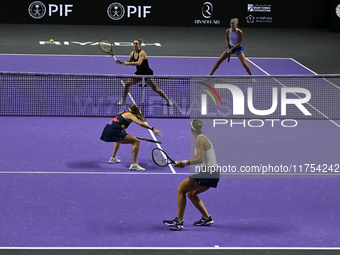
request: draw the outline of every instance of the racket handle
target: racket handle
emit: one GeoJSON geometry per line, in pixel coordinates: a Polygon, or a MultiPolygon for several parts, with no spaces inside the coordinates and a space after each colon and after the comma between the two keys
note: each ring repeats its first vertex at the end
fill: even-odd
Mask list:
{"type": "Polygon", "coordinates": [[[113,55],[113,57],[116,61],[118,59],[113,55]]]}

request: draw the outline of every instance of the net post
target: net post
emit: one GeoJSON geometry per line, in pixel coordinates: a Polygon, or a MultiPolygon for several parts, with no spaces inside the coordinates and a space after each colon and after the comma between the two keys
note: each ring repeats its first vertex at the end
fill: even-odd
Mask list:
{"type": "Polygon", "coordinates": [[[141,99],[141,111],[144,115],[144,111],[145,95],[145,76],[143,76],[142,79],[142,84],[141,99]]]}

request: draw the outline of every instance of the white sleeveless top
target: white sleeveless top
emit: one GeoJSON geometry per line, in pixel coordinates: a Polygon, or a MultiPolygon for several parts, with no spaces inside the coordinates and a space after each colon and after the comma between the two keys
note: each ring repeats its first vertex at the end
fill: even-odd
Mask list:
{"type": "Polygon", "coordinates": [[[232,32],[231,28],[229,31],[229,43],[231,47],[235,46],[238,42],[239,39],[238,34],[238,29],[237,27],[235,32],[232,32]]]}
{"type": "MultiPolygon", "coordinates": [[[[203,166],[217,166],[217,162],[215,152],[213,145],[207,137],[202,134],[201,134],[197,136],[197,138],[201,136],[205,137],[210,144],[210,148],[209,149],[204,151],[204,162],[200,165],[203,166]]],[[[196,147],[194,153],[196,157],[198,157],[197,156],[196,147]]]]}

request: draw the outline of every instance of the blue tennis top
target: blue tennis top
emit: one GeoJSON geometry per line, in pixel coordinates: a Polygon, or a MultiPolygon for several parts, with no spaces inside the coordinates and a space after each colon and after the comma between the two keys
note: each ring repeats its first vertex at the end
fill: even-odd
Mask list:
{"type": "Polygon", "coordinates": [[[119,114],[113,119],[109,122],[109,125],[112,125],[113,128],[121,130],[125,129],[131,124],[127,121],[126,121],[122,115],[124,113],[126,113],[126,111],[124,112],[119,114]]]}

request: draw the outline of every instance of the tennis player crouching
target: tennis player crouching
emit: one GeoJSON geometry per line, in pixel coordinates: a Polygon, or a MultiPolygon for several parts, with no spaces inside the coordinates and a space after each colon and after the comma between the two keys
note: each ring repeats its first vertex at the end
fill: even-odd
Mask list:
{"type": "MultiPolygon", "coordinates": [[[[183,219],[186,203],[186,194],[193,204],[203,216],[200,220],[193,223],[196,226],[208,226],[214,223],[203,203],[197,195],[206,191],[211,187],[216,188],[220,178],[220,173],[217,171],[213,173],[207,172],[203,172],[193,175],[192,175],[181,182],[177,189],[178,196],[177,199],[177,217],[173,220],[164,220],[163,223],[178,229],[183,229],[183,219]]],[[[201,120],[195,120],[190,123],[191,131],[195,138],[195,148],[194,155],[190,160],[177,161],[174,166],[183,168],[187,165],[201,164],[201,166],[217,166],[215,151],[213,146],[209,139],[202,134],[203,126],[201,120]]]]}
{"type": "Polygon", "coordinates": [[[106,142],[115,142],[114,147],[113,154],[109,161],[110,164],[122,162],[117,157],[117,152],[121,144],[132,144],[132,163],[129,168],[130,170],[141,171],[145,171],[145,168],[139,166],[137,160],[139,149],[140,144],[140,140],[135,137],[131,135],[126,133],[126,128],[133,122],[145,128],[150,129],[158,136],[161,134],[161,131],[154,128],[141,121],[147,121],[144,117],[140,112],[139,107],[135,104],[131,104],[128,109],[129,110],[120,113],[106,125],[101,135],[100,139],[106,142]]]}

